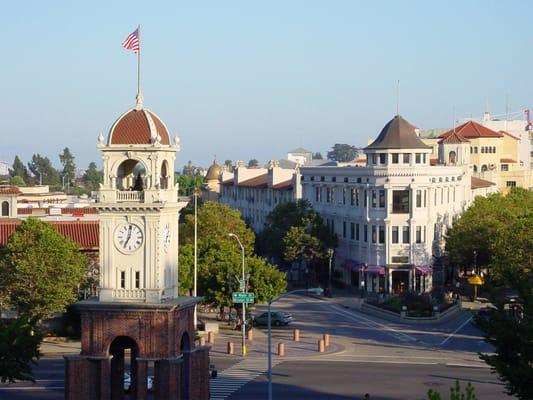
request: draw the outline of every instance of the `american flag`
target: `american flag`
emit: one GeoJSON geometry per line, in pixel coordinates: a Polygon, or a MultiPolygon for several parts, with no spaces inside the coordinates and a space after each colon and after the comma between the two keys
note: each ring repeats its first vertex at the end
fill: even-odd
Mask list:
{"type": "Polygon", "coordinates": [[[134,53],[138,53],[140,48],[139,32],[139,28],[138,27],[135,31],[128,35],[128,36],[122,44],[122,45],[125,49],[129,49],[133,51],[134,53]]]}

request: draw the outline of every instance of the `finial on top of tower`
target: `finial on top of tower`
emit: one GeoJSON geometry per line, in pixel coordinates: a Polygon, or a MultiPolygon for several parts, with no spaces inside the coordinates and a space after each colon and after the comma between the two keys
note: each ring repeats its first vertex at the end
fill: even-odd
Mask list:
{"type": "Polygon", "coordinates": [[[136,109],[139,110],[143,109],[143,96],[141,92],[139,92],[136,97],[136,109]]]}

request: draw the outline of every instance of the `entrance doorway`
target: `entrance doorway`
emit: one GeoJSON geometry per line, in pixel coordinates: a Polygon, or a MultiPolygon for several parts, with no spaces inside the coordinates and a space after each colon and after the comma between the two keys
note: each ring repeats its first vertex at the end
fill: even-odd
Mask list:
{"type": "Polygon", "coordinates": [[[392,293],[398,295],[402,295],[408,293],[409,277],[409,271],[401,270],[391,270],[392,278],[392,293]]]}
{"type": "Polygon", "coordinates": [[[122,400],[131,398],[135,398],[135,391],[137,380],[136,362],[139,352],[137,344],[132,338],[125,336],[119,336],[111,342],[109,353],[112,357],[111,362],[111,400],[122,400]]]}

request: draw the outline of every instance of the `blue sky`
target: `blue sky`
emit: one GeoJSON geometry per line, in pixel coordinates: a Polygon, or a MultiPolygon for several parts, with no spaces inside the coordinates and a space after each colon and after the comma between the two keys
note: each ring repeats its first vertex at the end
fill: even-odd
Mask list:
{"type": "Polygon", "coordinates": [[[0,16],[0,34],[3,50],[0,65],[0,159],[11,163],[17,153],[26,163],[34,152],[46,155],[58,166],[58,154],[66,145],[72,150],[80,167],[86,167],[90,161],[101,162],[95,144],[100,131],[105,135],[116,118],[134,104],[136,91],[136,55],[121,48],[122,41],[140,22],[142,29],[143,60],[142,81],[145,104],[164,120],[172,133],[181,136],[182,150],[177,159],[177,170],[190,159],[194,164],[207,166],[216,154],[218,161],[256,158],[262,162],[283,157],[289,149],[301,146],[324,153],[335,143],[366,144],[396,112],[396,80],[400,80],[400,114],[421,128],[451,127],[454,109],[458,117],[480,116],[486,108],[497,115],[505,113],[506,101],[513,112],[533,105],[531,3],[526,1],[303,1],[279,1],[207,1],[197,2],[97,1],[75,2],[44,1],[4,2],[0,16]]]}

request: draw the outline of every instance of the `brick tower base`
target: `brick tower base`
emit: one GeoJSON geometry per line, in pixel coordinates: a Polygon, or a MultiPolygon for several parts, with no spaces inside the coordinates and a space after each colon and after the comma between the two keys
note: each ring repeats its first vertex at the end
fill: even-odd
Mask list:
{"type": "Polygon", "coordinates": [[[193,319],[194,305],[199,301],[195,298],[185,297],[158,304],[134,303],[107,303],[91,300],[79,302],[77,306],[81,312],[82,330],[81,355],[65,356],[65,400],[123,400],[124,393],[125,350],[130,348],[130,368],[131,376],[130,399],[143,400],[147,398],[147,380],[149,368],[154,368],[153,399],[192,400],[209,400],[209,346],[195,347],[193,319]]]}

